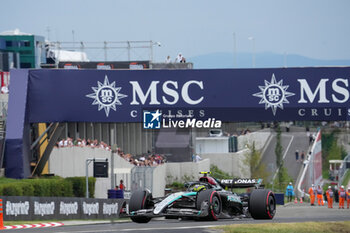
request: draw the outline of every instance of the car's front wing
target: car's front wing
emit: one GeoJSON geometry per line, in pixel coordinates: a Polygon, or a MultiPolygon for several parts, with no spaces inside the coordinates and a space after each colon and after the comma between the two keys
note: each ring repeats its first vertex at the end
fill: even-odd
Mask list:
{"type": "Polygon", "coordinates": [[[138,216],[142,216],[154,218],[155,217],[164,217],[168,216],[177,217],[204,217],[208,216],[208,208],[203,208],[200,210],[188,208],[167,208],[162,212],[158,214],[154,214],[154,209],[143,209],[135,211],[130,212],[129,216],[131,217],[138,216]]]}

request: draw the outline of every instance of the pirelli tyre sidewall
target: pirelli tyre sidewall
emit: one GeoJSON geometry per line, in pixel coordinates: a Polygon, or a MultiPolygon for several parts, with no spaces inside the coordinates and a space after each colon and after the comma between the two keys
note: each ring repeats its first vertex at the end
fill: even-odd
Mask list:
{"type": "MultiPolygon", "coordinates": [[[[135,191],[132,195],[130,199],[129,206],[129,212],[135,211],[148,208],[148,204],[152,196],[149,192],[145,190],[146,191],[135,191]]],[[[142,216],[130,216],[131,220],[138,223],[148,223],[151,219],[150,217],[142,216]]]]}
{"type": "Polygon", "coordinates": [[[217,221],[221,213],[222,209],[222,204],[220,196],[215,190],[211,189],[209,190],[205,190],[201,191],[197,194],[196,207],[200,210],[203,202],[207,202],[208,204],[208,216],[204,217],[205,219],[217,221]]]}
{"type": "Polygon", "coordinates": [[[250,196],[249,203],[249,211],[253,219],[273,219],[274,216],[276,212],[276,204],[275,197],[272,191],[271,190],[261,189],[254,189],[250,196]]]}

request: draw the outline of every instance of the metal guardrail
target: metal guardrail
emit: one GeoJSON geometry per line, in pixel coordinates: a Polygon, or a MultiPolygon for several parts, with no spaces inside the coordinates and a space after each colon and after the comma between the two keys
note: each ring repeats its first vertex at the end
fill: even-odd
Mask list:
{"type": "Polygon", "coordinates": [[[193,69],[193,63],[150,63],[150,69],[193,69]]]}
{"type": "MultiPolygon", "coordinates": [[[[297,180],[297,191],[299,195],[303,192],[301,189],[301,183],[302,183],[306,173],[308,171],[310,163],[312,161],[310,157],[307,157],[307,161],[308,161],[305,165],[297,180]]],[[[338,175],[339,179],[338,180],[338,185],[341,185],[345,176],[346,172],[349,168],[346,168],[346,162],[350,162],[350,154],[349,154],[344,158],[342,166],[340,168],[338,175]]],[[[313,151],[314,147],[314,143],[311,148],[311,149],[309,147],[308,153],[310,150],[313,151]]],[[[306,193],[305,194],[306,196],[310,196],[306,193]]]]}
{"type": "MultiPolygon", "coordinates": [[[[304,165],[297,179],[296,186],[296,193],[298,197],[301,197],[302,193],[303,194],[308,197],[309,197],[309,194],[307,194],[307,190],[302,190],[301,188],[301,184],[303,183],[305,176],[307,176],[308,169],[313,169],[313,162],[314,158],[312,157],[315,155],[309,153],[313,151],[314,151],[317,141],[316,143],[316,139],[309,147],[307,151],[306,157],[304,163],[304,165]]],[[[317,138],[319,132],[317,132],[317,134],[315,138],[317,138]]]]}

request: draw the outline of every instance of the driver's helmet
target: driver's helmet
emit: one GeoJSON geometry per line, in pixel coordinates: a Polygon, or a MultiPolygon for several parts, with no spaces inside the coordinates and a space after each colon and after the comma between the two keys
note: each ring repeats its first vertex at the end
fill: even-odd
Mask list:
{"type": "Polygon", "coordinates": [[[206,188],[206,186],[205,185],[197,184],[192,187],[192,191],[197,192],[202,191],[200,190],[205,190],[206,188]]]}

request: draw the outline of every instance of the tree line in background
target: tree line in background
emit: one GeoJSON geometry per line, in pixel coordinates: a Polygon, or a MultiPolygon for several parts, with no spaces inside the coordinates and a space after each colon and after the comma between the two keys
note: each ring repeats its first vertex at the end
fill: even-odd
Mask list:
{"type": "Polygon", "coordinates": [[[293,180],[288,174],[287,168],[284,167],[283,158],[283,149],[281,141],[281,129],[279,125],[278,124],[276,131],[277,132],[276,137],[276,144],[275,148],[276,162],[276,167],[279,168],[276,178],[273,181],[273,187],[279,191],[284,192],[289,182],[293,182],[293,180]]]}
{"type": "Polygon", "coordinates": [[[288,184],[288,183],[293,181],[291,177],[288,174],[288,172],[283,163],[283,149],[281,141],[281,129],[279,124],[275,125],[276,135],[276,144],[275,149],[276,163],[276,167],[279,168],[278,172],[274,180],[270,183],[268,183],[268,179],[271,174],[267,169],[265,164],[261,162],[261,151],[255,149],[255,143],[248,145],[249,151],[250,152],[246,154],[246,158],[244,162],[250,168],[251,178],[259,178],[263,179],[263,183],[266,188],[270,188],[276,191],[284,191],[288,184]]]}
{"type": "Polygon", "coordinates": [[[335,129],[330,132],[322,132],[322,156],[323,174],[323,178],[328,179],[329,179],[329,160],[344,160],[344,159],[347,155],[347,153],[345,149],[342,145],[339,145],[338,140],[341,132],[339,129],[335,129]]]}

